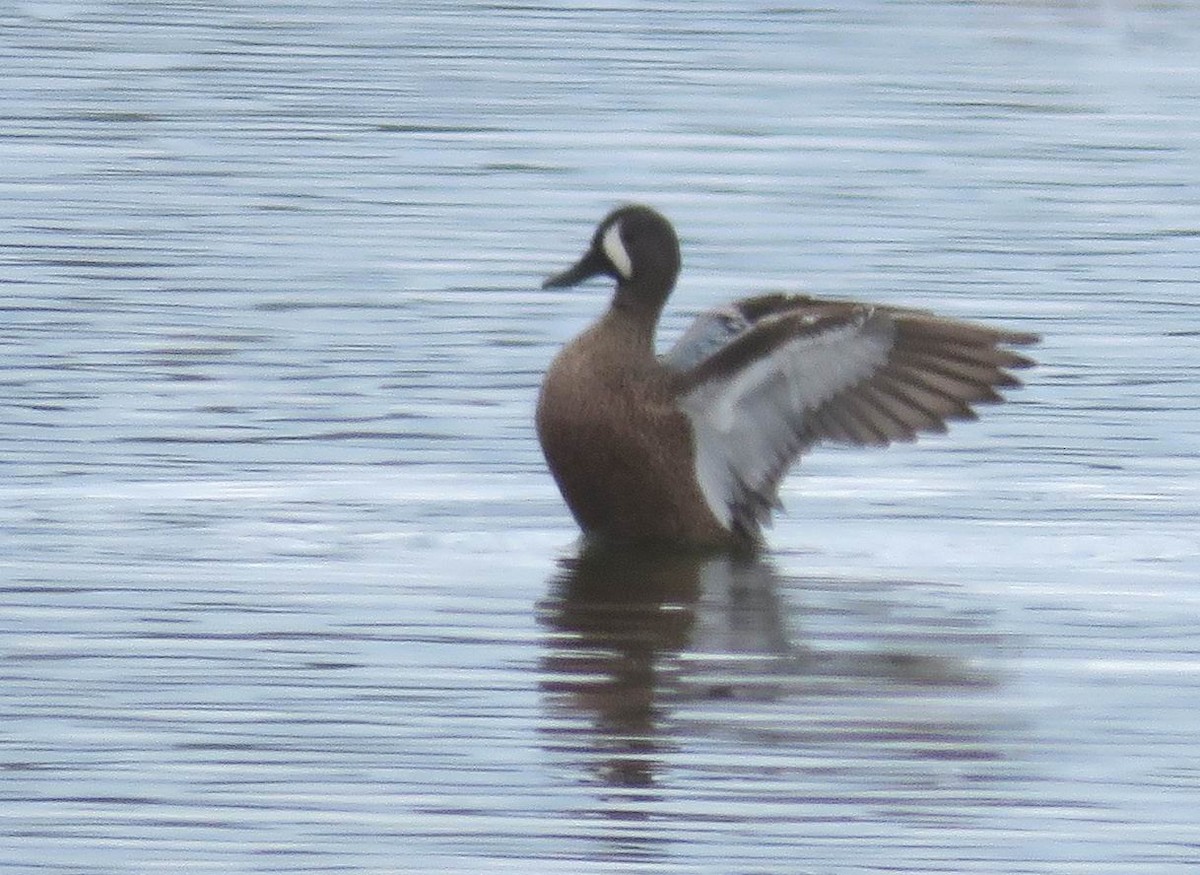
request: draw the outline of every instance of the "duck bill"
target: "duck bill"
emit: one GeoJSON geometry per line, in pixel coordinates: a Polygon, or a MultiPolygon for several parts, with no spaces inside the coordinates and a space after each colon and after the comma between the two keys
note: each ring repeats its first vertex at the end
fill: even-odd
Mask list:
{"type": "Polygon", "coordinates": [[[576,264],[564,271],[548,278],[542,284],[543,289],[570,287],[599,274],[606,272],[607,267],[602,257],[593,249],[588,251],[576,264]]]}

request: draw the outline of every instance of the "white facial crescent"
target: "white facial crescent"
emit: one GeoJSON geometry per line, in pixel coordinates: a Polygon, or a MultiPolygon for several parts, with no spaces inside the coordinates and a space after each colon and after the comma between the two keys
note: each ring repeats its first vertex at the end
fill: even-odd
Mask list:
{"type": "Polygon", "coordinates": [[[624,280],[632,279],[633,268],[631,259],[621,239],[620,222],[614,222],[604,233],[602,237],[602,247],[605,254],[624,280]]]}

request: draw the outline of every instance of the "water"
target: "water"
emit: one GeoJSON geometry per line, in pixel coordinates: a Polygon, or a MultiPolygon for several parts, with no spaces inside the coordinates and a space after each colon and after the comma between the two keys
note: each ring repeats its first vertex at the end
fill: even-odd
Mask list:
{"type": "Polygon", "coordinates": [[[0,133],[0,452],[0,642],[0,864],[6,872],[940,872],[1167,873],[1200,866],[1199,478],[1200,331],[1194,289],[1200,252],[1200,13],[1191,4],[1080,3],[612,4],[15,4],[0,17],[4,125],[0,133]],[[575,556],[574,529],[541,463],[530,421],[537,383],[553,352],[603,307],[603,288],[538,292],[540,278],[574,260],[601,214],[631,198],[653,202],[679,226],[686,272],[662,329],[670,339],[694,312],[745,291],[782,287],[927,307],[1044,333],[1028,389],[949,436],[883,452],[819,450],[788,483],[768,554],[753,563],[575,556]]]}

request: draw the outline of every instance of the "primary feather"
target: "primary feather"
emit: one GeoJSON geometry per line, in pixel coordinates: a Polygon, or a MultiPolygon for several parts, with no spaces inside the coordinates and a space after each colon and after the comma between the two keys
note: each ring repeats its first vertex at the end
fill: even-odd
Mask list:
{"type": "Polygon", "coordinates": [[[938,317],[922,311],[778,294],[744,300],[700,316],[662,360],[674,373],[678,404],[690,420],[695,437],[697,478],[710,509],[721,523],[755,539],[778,503],[777,490],[783,475],[802,452],[820,440],[868,446],[913,440],[919,433],[944,431],[948,420],[974,417],[971,404],[1001,400],[995,389],[1020,384],[1007,370],[1031,365],[1032,361],[1003,347],[1034,342],[1037,337],[938,317]]]}

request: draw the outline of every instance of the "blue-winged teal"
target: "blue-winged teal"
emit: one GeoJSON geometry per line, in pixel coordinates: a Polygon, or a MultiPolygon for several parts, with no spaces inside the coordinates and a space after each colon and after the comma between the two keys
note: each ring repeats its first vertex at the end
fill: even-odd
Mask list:
{"type": "Polygon", "coordinates": [[[778,483],[801,453],[820,441],[879,446],[913,439],[921,432],[945,432],[947,420],[975,418],[972,404],[1001,401],[997,388],[1021,385],[1007,370],[1032,365],[1032,360],[1003,347],[1035,343],[1038,336],[937,317],[924,311],[773,293],[746,299],[700,316],[665,356],[655,355],[654,339],[660,313],[675,284],[681,265],[678,239],[669,221],[647,206],[619,207],[601,222],[586,253],[573,267],[545,281],[544,287],[565,287],[603,273],[616,281],[615,294],[604,316],[559,352],[544,379],[537,408],[537,430],[547,462],[574,517],[588,536],[619,541],[734,547],[755,545],[777,502],[778,483]]]}

